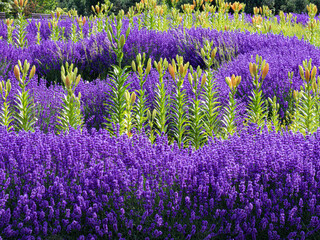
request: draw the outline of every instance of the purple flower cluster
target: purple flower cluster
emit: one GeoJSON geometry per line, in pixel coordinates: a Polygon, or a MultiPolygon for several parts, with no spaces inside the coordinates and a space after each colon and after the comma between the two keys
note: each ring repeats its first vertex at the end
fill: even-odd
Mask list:
{"type": "Polygon", "coordinates": [[[134,237],[138,239],[208,239],[212,238],[227,239],[278,239],[293,238],[306,239],[319,236],[320,220],[319,183],[320,179],[319,146],[320,132],[306,139],[302,135],[267,133],[251,129],[225,141],[212,141],[206,146],[195,152],[169,145],[164,138],[159,138],[153,146],[144,135],[134,135],[132,139],[125,137],[110,137],[106,131],[80,132],[72,131],[69,135],[58,136],[39,132],[31,133],[20,132],[18,136],[0,129],[0,236],[4,239],[46,239],[50,236],[56,239],[113,239],[117,238],[128,239],[134,237]]]}

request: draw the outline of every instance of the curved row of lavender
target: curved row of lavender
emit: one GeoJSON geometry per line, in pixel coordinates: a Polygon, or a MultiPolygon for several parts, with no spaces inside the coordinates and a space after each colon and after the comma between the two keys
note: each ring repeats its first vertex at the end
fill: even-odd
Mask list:
{"type": "Polygon", "coordinates": [[[196,152],[186,149],[181,150],[176,146],[169,146],[163,138],[159,138],[155,145],[151,145],[147,137],[135,135],[131,140],[126,137],[110,137],[106,131],[87,133],[71,132],[67,135],[44,134],[40,132],[30,133],[10,134],[0,129],[0,180],[1,184],[0,201],[0,236],[4,239],[178,239],[308,239],[319,237],[320,218],[320,179],[319,146],[320,132],[306,139],[302,135],[286,133],[283,135],[265,132],[261,134],[256,130],[251,129],[225,141],[215,140],[196,152]]]}

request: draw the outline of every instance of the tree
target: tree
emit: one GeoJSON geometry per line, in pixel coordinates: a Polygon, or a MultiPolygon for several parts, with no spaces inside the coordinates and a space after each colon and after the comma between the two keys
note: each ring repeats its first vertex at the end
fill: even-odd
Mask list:
{"type": "Polygon", "coordinates": [[[1,0],[0,5],[0,12],[10,12],[12,8],[12,0],[1,0]]]}

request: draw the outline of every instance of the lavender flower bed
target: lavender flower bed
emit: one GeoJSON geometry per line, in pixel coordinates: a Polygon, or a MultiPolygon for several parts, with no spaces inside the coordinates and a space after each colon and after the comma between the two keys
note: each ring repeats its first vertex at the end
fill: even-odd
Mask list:
{"type": "Polygon", "coordinates": [[[75,239],[199,239],[306,239],[310,236],[317,236],[320,225],[319,183],[320,179],[319,148],[319,132],[306,139],[301,135],[268,133],[259,134],[255,129],[224,141],[214,140],[199,151],[193,152],[189,149],[180,150],[174,146],[169,146],[163,138],[158,139],[155,145],[151,145],[147,137],[135,135],[132,140],[124,136],[111,138],[105,131],[88,133],[72,132],[64,137],[38,132],[32,133],[8,134],[5,130],[0,130],[0,179],[2,187],[0,197],[0,236],[4,239],[75,239]]]}
{"type": "MultiPolygon", "coordinates": [[[[130,22],[120,13],[117,17],[117,24],[104,27],[98,5],[94,9],[99,18],[88,22],[83,19],[58,21],[59,27],[64,27],[64,36],[60,36],[62,28],[49,28],[47,20],[41,20],[41,32],[37,30],[36,21],[23,22],[23,1],[15,3],[20,12],[18,24],[11,28],[0,22],[0,67],[0,221],[0,239],[146,239],[316,239],[320,237],[320,162],[320,109],[320,78],[316,68],[320,65],[320,50],[306,41],[272,34],[263,35],[246,32],[212,30],[199,27],[205,15],[195,17],[193,28],[173,27],[166,31],[156,28],[152,19],[164,9],[157,13],[146,10],[139,17],[143,18],[143,25],[137,16],[132,20],[136,24],[125,37],[130,22]],[[146,53],[146,60],[141,60],[139,53],[146,53]],[[21,64],[25,59],[31,64],[21,64]]],[[[183,19],[173,13],[167,26],[177,26],[184,21],[187,25],[189,15],[183,19]]],[[[218,24],[228,23],[227,16],[216,15],[218,24]]],[[[307,20],[306,15],[298,15],[297,21],[305,25],[307,20]]],[[[246,21],[251,21],[251,16],[245,15],[246,21]]]]}

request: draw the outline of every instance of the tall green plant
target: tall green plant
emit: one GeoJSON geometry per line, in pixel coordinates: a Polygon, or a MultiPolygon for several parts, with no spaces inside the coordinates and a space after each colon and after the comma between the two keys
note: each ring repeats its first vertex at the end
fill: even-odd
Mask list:
{"type": "Polygon", "coordinates": [[[232,75],[232,77],[226,77],[226,82],[230,88],[228,105],[224,108],[224,114],[222,122],[223,122],[224,126],[224,133],[223,137],[228,137],[229,135],[233,136],[236,132],[236,127],[237,129],[236,122],[237,106],[235,96],[237,89],[237,88],[241,81],[241,76],[238,76],[232,75]]]}
{"type": "Polygon", "coordinates": [[[17,8],[18,14],[18,16],[15,22],[15,24],[17,27],[17,35],[15,38],[16,46],[22,48],[23,48],[27,47],[28,43],[28,41],[26,37],[27,33],[26,28],[28,24],[28,23],[26,20],[23,12],[28,0],[20,0],[18,4],[18,0],[14,0],[14,3],[17,8]]]}
{"type": "Polygon", "coordinates": [[[268,126],[269,130],[271,130],[272,125],[274,129],[277,132],[281,130],[281,125],[279,113],[279,103],[277,103],[277,99],[275,95],[273,98],[274,99],[268,98],[268,100],[270,105],[271,111],[271,121],[269,125],[268,126]]]}
{"type": "Polygon", "coordinates": [[[41,27],[41,22],[38,22],[35,24],[37,28],[37,31],[36,42],[39,46],[40,45],[41,39],[40,29],[41,27]]]}
{"type": "Polygon", "coordinates": [[[112,65],[113,71],[112,69],[110,82],[107,84],[111,87],[111,92],[107,94],[110,96],[110,101],[104,104],[108,108],[109,116],[106,118],[107,122],[106,127],[112,135],[114,133],[113,124],[119,124],[119,133],[123,134],[125,130],[124,119],[126,107],[125,91],[129,88],[130,84],[127,80],[129,75],[128,66],[122,67],[123,53],[123,48],[130,32],[130,26],[127,28],[126,35],[121,34],[123,22],[124,12],[120,11],[115,20],[114,16],[111,16],[111,20],[116,29],[116,32],[114,32],[112,25],[108,25],[108,38],[111,44],[110,46],[113,51],[116,55],[117,65],[112,65]]]}
{"type": "Polygon", "coordinates": [[[7,31],[7,40],[8,44],[13,44],[13,31],[15,27],[13,25],[13,19],[6,19],[7,31]]]}
{"type": "Polygon", "coordinates": [[[206,142],[206,135],[204,132],[204,117],[200,95],[206,83],[207,79],[206,74],[203,74],[202,78],[201,78],[202,71],[199,65],[195,71],[190,65],[190,71],[188,75],[188,79],[192,89],[194,96],[190,102],[189,111],[188,118],[189,116],[188,124],[189,126],[188,137],[189,142],[196,150],[206,142]],[[199,87],[199,79],[202,79],[199,87]]]}
{"type": "Polygon", "coordinates": [[[0,114],[0,125],[5,127],[8,132],[12,130],[13,126],[11,124],[13,120],[12,113],[10,110],[10,103],[7,99],[9,94],[11,90],[11,83],[9,78],[6,83],[3,81],[0,82],[0,92],[3,99],[3,102],[2,111],[0,114]]]}
{"type": "Polygon", "coordinates": [[[86,17],[81,17],[81,16],[77,18],[77,20],[79,27],[79,39],[82,40],[83,40],[84,37],[83,28],[86,22],[86,17]]]}
{"type": "Polygon", "coordinates": [[[144,52],[142,56],[141,56],[140,52],[136,57],[136,62],[132,60],[132,68],[133,70],[136,74],[139,79],[139,84],[140,88],[137,92],[137,100],[134,108],[135,116],[136,130],[140,133],[145,126],[145,125],[147,118],[147,109],[148,109],[146,105],[147,100],[146,95],[146,90],[144,89],[144,85],[149,74],[151,69],[151,59],[149,58],[147,62],[147,66],[145,70],[146,71],[143,71],[143,67],[145,63],[146,58],[144,52]]]}
{"type": "Polygon", "coordinates": [[[206,83],[203,87],[204,91],[202,91],[201,96],[203,100],[202,109],[205,133],[208,138],[218,134],[221,124],[219,119],[219,115],[220,103],[218,99],[218,91],[214,77],[212,68],[216,62],[215,58],[217,51],[217,47],[213,48],[213,42],[206,40],[204,46],[201,50],[201,56],[206,66],[206,70],[205,70],[207,77],[206,83]]]}
{"type": "Polygon", "coordinates": [[[133,92],[131,95],[128,90],[126,90],[125,95],[126,102],[125,117],[124,124],[125,128],[125,132],[129,138],[130,137],[132,136],[132,130],[134,126],[132,113],[133,111],[133,106],[135,102],[136,98],[136,94],[133,92]]]}
{"type": "Polygon", "coordinates": [[[170,97],[166,89],[163,77],[164,77],[165,71],[168,67],[168,63],[166,59],[164,59],[160,58],[159,62],[154,61],[154,66],[157,70],[159,74],[159,84],[157,84],[156,94],[155,101],[155,108],[157,112],[156,119],[155,117],[157,128],[156,132],[160,135],[163,133],[166,134],[168,133],[169,108],[170,106],[170,97]]]}
{"type": "Polygon", "coordinates": [[[154,108],[152,114],[151,113],[149,109],[147,110],[147,114],[149,129],[149,138],[152,144],[153,143],[154,143],[156,136],[155,138],[154,122],[157,112],[154,108]]]}
{"type": "Polygon", "coordinates": [[[296,107],[293,121],[291,130],[298,131],[304,134],[311,134],[315,132],[319,126],[319,117],[317,109],[318,105],[319,98],[317,92],[318,87],[316,81],[317,68],[314,66],[312,69],[312,59],[303,61],[303,66],[299,66],[300,76],[305,84],[301,87],[300,92],[294,91],[294,97],[296,101],[295,107],[296,107]]]}
{"type": "Polygon", "coordinates": [[[51,18],[49,23],[48,23],[50,30],[51,28],[51,32],[50,36],[51,40],[56,41],[54,42],[61,40],[66,40],[65,33],[65,27],[61,27],[58,25],[61,14],[62,13],[58,10],[55,12],[51,12],[51,14],[52,18],[51,18]]]}
{"type": "Polygon", "coordinates": [[[70,128],[77,129],[82,129],[83,123],[83,117],[81,113],[80,102],[81,97],[81,93],[79,92],[77,98],[75,95],[75,89],[79,83],[81,79],[81,74],[77,75],[78,71],[78,68],[73,69],[73,64],[69,65],[67,61],[64,68],[64,66],[61,67],[61,78],[64,84],[65,93],[62,98],[63,102],[58,117],[57,115],[58,120],[57,129],[59,133],[65,132],[69,132],[70,128]]]}
{"type": "Polygon", "coordinates": [[[37,120],[36,116],[35,118],[34,102],[32,98],[29,94],[29,92],[26,88],[31,79],[34,77],[36,69],[34,65],[30,71],[28,80],[27,82],[28,71],[29,73],[30,64],[25,60],[23,67],[19,59],[18,61],[18,65],[15,65],[14,69],[14,73],[16,78],[19,82],[19,87],[21,88],[21,92],[19,89],[15,99],[16,107],[16,112],[14,116],[16,123],[16,130],[35,131],[33,127],[37,120]],[[22,78],[21,76],[22,72],[22,78]],[[21,73],[20,72],[21,69],[21,73]]]}
{"type": "Polygon", "coordinates": [[[111,45],[110,46],[113,51],[116,55],[116,59],[119,67],[121,68],[121,66],[123,58],[123,48],[126,41],[129,35],[131,27],[130,24],[128,27],[125,35],[121,34],[122,30],[124,13],[122,9],[117,16],[116,15],[116,19],[113,15],[109,18],[111,19],[111,24],[108,25],[108,28],[107,35],[111,45]],[[114,26],[116,31],[114,33],[113,27],[114,26]]]}
{"type": "Polygon", "coordinates": [[[183,87],[184,81],[187,74],[188,69],[189,65],[188,61],[185,65],[183,62],[183,57],[176,56],[177,64],[176,64],[174,59],[172,59],[172,66],[170,63],[168,66],[169,71],[175,83],[174,86],[174,96],[172,99],[172,130],[173,136],[177,142],[179,146],[186,142],[186,136],[187,124],[188,120],[187,113],[188,106],[187,101],[186,91],[183,87]],[[178,72],[177,70],[178,67],[178,72]]]}
{"type": "Polygon", "coordinates": [[[253,82],[254,89],[253,89],[250,98],[249,96],[250,101],[247,109],[247,113],[246,122],[256,124],[260,127],[264,126],[268,116],[267,105],[264,99],[262,89],[262,85],[265,78],[269,70],[269,64],[262,60],[262,57],[257,55],[256,58],[256,63],[249,63],[249,68],[250,72],[253,82]]]}
{"type": "Polygon", "coordinates": [[[123,134],[125,130],[124,121],[126,105],[126,102],[124,94],[131,84],[127,80],[129,76],[128,67],[122,68],[118,66],[113,66],[113,71],[111,75],[110,82],[107,84],[111,87],[111,91],[112,92],[108,93],[110,100],[105,105],[109,113],[109,117],[106,117],[107,122],[106,126],[108,131],[113,135],[114,131],[113,124],[119,124],[119,134],[123,134]]]}

